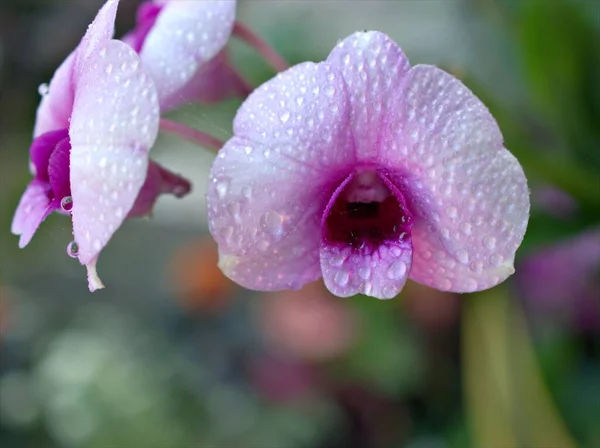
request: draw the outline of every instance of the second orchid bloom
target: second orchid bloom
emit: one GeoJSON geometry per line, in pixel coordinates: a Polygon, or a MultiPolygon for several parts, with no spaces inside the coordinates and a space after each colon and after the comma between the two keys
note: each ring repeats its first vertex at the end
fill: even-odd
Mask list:
{"type": "Polygon", "coordinates": [[[329,291],[343,297],[361,293],[382,299],[397,296],[408,278],[444,291],[469,292],[493,287],[513,273],[514,255],[523,238],[529,217],[529,191],[521,165],[503,145],[501,131],[485,106],[458,80],[434,66],[417,65],[411,68],[401,49],[387,36],[379,32],[357,32],[339,43],[324,62],[298,64],[256,89],[239,110],[234,121],[234,134],[219,154],[212,167],[208,197],[209,228],[219,245],[221,269],[231,278],[246,287],[261,290],[296,289],[322,276],[329,291]]]}

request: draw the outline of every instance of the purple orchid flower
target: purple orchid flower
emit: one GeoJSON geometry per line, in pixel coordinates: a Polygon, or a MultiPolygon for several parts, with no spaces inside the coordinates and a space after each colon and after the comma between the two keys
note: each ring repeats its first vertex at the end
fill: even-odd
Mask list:
{"type": "Polygon", "coordinates": [[[221,270],[244,287],[260,290],[296,289],[322,276],[329,291],[343,297],[361,293],[379,298],[391,298],[398,294],[408,278],[441,290],[467,292],[493,287],[513,273],[514,255],[524,236],[529,216],[529,193],[523,170],[512,154],[504,148],[501,132],[487,108],[458,80],[434,66],[418,65],[412,68],[398,45],[381,32],[357,32],[339,43],[323,63],[300,63],[260,86],[242,105],[234,121],[234,136],[226,143],[212,166],[207,200],[210,231],[219,245],[221,270]]]}
{"type": "Polygon", "coordinates": [[[519,266],[519,273],[516,277],[518,287],[530,304],[538,310],[554,311],[572,320],[584,330],[600,330],[600,303],[598,299],[600,292],[600,229],[596,228],[584,232],[552,246],[545,247],[523,259],[519,266]]]}
{"type": "Polygon", "coordinates": [[[233,96],[246,96],[249,92],[245,82],[229,63],[225,47],[232,33],[235,20],[236,0],[205,0],[201,1],[169,0],[149,0],[139,6],[135,29],[122,39],[138,52],[146,70],[151,74],[157,87],[161,109],[171,109],[190,101],[214,102],[233,96]]]}
{"type": "Polygon", "coordinates": [[[126,218],[148,214],[159,194],[168,192],[180,197],[191,190],[188,181],[149,161],[148,153],[155,141],[158,132],[159,118],[158,96],[152,78],[144,71],[138,55],[127,45],[120,41],[112,39],[118,0],[109,0],[101,9],[77,48],[56,71],[38,109],[33,142],[30,148],[31,170],[34,177],[20,201],[12,222],[12,232],[20,236],[19,247],[26,246],[44,219],[54,211],[72,214],[74,241],[69,245],[68,252],[87,267],[90,291],[104,287],[96,272],[96,264],[99,254],[113,234],[126,218]]]}

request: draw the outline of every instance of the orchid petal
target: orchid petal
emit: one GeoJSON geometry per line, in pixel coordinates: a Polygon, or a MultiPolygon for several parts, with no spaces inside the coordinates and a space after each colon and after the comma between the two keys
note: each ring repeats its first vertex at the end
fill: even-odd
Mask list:
{"type": "Polygon", "coordinates": [[[194,75],[200,66],[214,57],[224,48],[231,34],[235,18],[235,1],[221,0],[205,1],[175,1],[165,2],[163,8],[157,18],[153,28],[149,32],[143,45],[140,56],[145,66],[155,81],[160,98],[161,104],[184,86],[194,75]]]}
{"type": "Polygon", "coordinates": [[[50,156],[47,169],[50,183],[54,197],[59,200],[71,194],[70,185],[70,179],[69,170],[70,162],[69,158],[71,149],[68,137],[60,141],[56,146],[51,156],[50,156]]]}
{"type": "Polygon", "coordinates": [[[88,264],[102,249],[130,211],[146,178],[148,166],[148,153],[156,138],[158,130],[159,112],[156,90],[151,79],[142,68],[137,54],[125,43],[112,40],[87,59],[90,63],[85,66],[80,74],[70,129],[71,149],[71,171],[70,175],[73,203],[72,214],[75,239],[79,247],[78,257],[82,264],[88,264]]]}
{"type": "Polygon", "coordinates": [[[347,99],[341,77],[326,64],[304,63],[282,73],[253,92],[239,110],[234,122],[235,135],[221,150],[213,165],[207,198],[208,204],[209,227],[220,247],[222,268],[226,275],[245,286],[255,289],[270,290],[299,287],[303,284],[320,276],[319,259],[319,240],[321,215],[332,193],[344,177],[343,169],[352,157],[352,142],[348,127],[347,99]],[[338,173],[331,176],[323,174],[331,169],[338,173]]]}
{"type": "Polygon", "coordinates": [[[64,128],[42,134],[34,139],[30,148],[30,156],[32,172],[36,179],[49,183],[48,170],[49,160],[56,145],[63,140],[68,141],[68,129],[64,128]]]}
{"type": "Polygon", "coordinates": [[[31,240],[37,229],[49,214],[57,208],[57,204],[53,203],[49,198],[48,194],[50,190],[50,186],[44,182],[33,180],[27,187],[20,201],[14,216],[11,227],[11,232],[16,235],[20,235],[19,244],[19,248],[25,247],[31,240]]]}
{"type": "Polygon", "coordinates": [[[168,97],[165,97],[161,104],[163,110],[169,110],[174,109],[186,103],[195,101],[207,103],[211,103],[221,101],[233,97],[246,97],[251,91],[244,80],[230,64],[224,50],[215,57],[202,66],[187,83],[179,90],[168,97]]]}
{"type": "Polygon", "coordinates": [[[413,230],[413,266],[409,278],[438,289],[459,292],[467,292],[488,288],[502,281],[514,271],[513,264],[515,252],[525,233],[529,212],[529,195],[526,179],[519,163],[502,145],[502,136],[495,121],[487,109],[461,82],[436,67],[428,66],[416,66],[409,71],[403,93],[398,98],[381,147],[381,162],[397,170],[395,184],[404,192],[415,218],[413,230]]]}
{"type": "Polygon", "coordinates": [[[100,48],[104,47],[112,38],[114,34],[114,26],[119,0],[107,0],[105,4],[101,7],[94,20],[89,26],[86,33],[75,51],[76,55],[75,68],[76,72],[81,72],[86,67],[88,57],[92,55],[100,48]]]}
{"type": "Polygon", "coordinates": [[[128,218],[141,217],[150,215],[158,196],[162,194],[171,194],[179,198],[188,194],[191,190],[191,185],[188,180],[164,168],[156,162],[150,161],[148,167],[146,179],[136,199],[133,207],[129,213],[128,218]]]}
{"type": "Polygon", "coordinates": [[[403,288],[408,277],[412,261],[412,248],[409,240],[380,246],[374,253],[357,251],[350,247],[341,247],[333,245],[323,244],[320,253],[320,263],[325,284],[332,293],[340,297],[349,297],[359,293],[381,299],[390,299],[398,295],[403,288]]]}
{"type": "Polygon", "coordinates": [[[361,160],[372,160],[377,156],[381,131],[384,127],[390,113],[390,107],[394,99],[398,97],[401,91],[404,76],[408,71],[410,67],[408,60],[397,44],[384,34],[376,31],[354,33],[337,44],[326,60],[342,73],[349,95],[357,157],[361,160]]]}

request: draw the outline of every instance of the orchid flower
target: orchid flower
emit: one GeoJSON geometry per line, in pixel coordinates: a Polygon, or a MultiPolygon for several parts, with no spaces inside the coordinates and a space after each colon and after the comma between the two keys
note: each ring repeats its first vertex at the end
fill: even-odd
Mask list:
{"type": "Polygon", "coordinates": [[[379,298],[392,298],[402,290],[407,278],[444,291],[469,292],[492,287],[512,275],[515,253],[523,238],[529,217],[529,193],[524,172],[515,157],[504,147],[501,132],[487,108],[459,80],[434,66],[418,65],[412,68],[399,46],[383,33],[356,32],[339,43],[324,62],[298,64],[257,88],[241,106],[233,123],[234,135],[221,150],[212,167],[207,197],[209,229],[219,245],[221,270],[229,277],[247,288],[259,290],[296,289],[323,276],[328,290],[342,298],[360,293],[379,298]]]}
{"type": "Polygon", "coordinates": [[[160,105],[163,110],[172,109],[188,101],[198,101],[213,102],[232,96],[246,96],[250,91],[245,81],[229,64],[225,47],[233,30],[236,4],[235,0],[192,1],[172,0],[150,0],[141,4],[138,10],[136,27],[122,39],[139,53],[143,64],[154,80],[158,91],[160,105]]]}
{"type": "Polygon", "coordinates": [[[600,303],[598,299],[600,292],[600,229],[594,228],[553,245],[545,247],[523,258],[519,266],[520,271],[516,277],[516,283],[523,296],[537,310],[554,310],[564,317],[570,318],[584,330],[600,330],[600,303]]]}
{"type": "Polygon", "coordinates": [[[20,236],[19,247],[26,246],[44,219],[52,212],[70,213],[72,217],[74,240],[68,247],[69,253],[87,267],[89,287],[91,291],[104,287],[96,272],[96,263],[99,255],[114,233],[127,217],[142,216],[149,213],[158,195],[166,193],[182,196],[191,190],[189,182],[150,161],[148,154],[157,137],[159,122],[158,96],[152,79],[142,66],[139,56],[127,45],[120,41],[112,39],[118,0],[108,0],[101,9],[78,46],[56,71],[48,87],[42,89],[43,96],[37,112],[33,143],[30,148],[31,170],[34,177],[20,201],[12,222],[12,232],[20,236]]]}

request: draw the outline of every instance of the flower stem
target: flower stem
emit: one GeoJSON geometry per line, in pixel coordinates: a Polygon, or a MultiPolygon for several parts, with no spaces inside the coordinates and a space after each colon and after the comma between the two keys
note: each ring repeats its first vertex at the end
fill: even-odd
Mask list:
{"type": "Polygon", "coordinates": [[[248,27],[240,22],[236,21],[233,30],[233,34],[245,42],[256,50],[276,71],[280,72],[288,69],[289,65],[272,46],[255,33],[248,27]]]}
{"type": "Polygon", "coordinates": [[[183,139],[216,152],[224,145],[224,142],[212,136],[192,128],[183,124],[162,118],[160,120],[160,130],[177,136],[183,139]]]}

